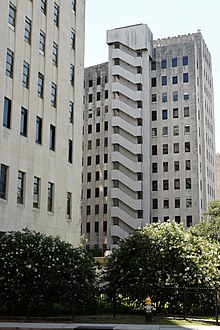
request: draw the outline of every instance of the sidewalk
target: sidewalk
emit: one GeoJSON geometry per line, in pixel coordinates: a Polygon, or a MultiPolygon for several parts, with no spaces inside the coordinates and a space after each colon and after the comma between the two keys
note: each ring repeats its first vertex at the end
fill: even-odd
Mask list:
{"type": "Polygon", "coordinates": [[[175,330],[220,330],[219,326],[192,326],[160,325],[149,325],[121,324],[93,324],[71,323],[37,323],[15,322],[0,322],[0,329],[3,330],[36,330],[34,329],[41,330],[55,329],[57,330],[66,329],[89,330],[170,330],[168,329],[175,330]]]}

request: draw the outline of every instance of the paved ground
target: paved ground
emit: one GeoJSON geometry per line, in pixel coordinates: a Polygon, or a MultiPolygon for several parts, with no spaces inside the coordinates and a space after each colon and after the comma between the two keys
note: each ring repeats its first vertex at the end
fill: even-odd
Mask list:
{"type": "Polygon", "coordinates": [[[99,324],[65,323],[37,323],[15,322],[0,322],[0,329],[3,330],[28,330],[26,329],[33,330],[45,330],[51,329],[61,330],[66,329],[89,330],[170,330],[168,329],[175,330],[220,330],[220,326],[192,326],[158,325],[145,325],[123,324],[99,324]]]}

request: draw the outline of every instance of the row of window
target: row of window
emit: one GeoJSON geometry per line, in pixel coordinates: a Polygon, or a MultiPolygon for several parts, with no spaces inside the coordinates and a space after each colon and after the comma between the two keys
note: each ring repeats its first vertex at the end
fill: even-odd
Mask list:
{"type": "MultiPolygon", "coordinates": [[[[108,90],[105,90],[103,94],[100,93],[102,92],[97,92],[96,95],[96,101],[100,101],[101,99],[101,95],[102,97],[102,99],[108,99],[108,90]]],[[[88,94],[88,101],[90,104],[93,100],[93,94],[88,94]]]]}
{"type": "MultiPolygon", "coordinates": [[[[180,144],[178,143],[173,143],[173,152],[175,153],[179,153],[180,149],[180,144]]],[[[190,142],[185,142],[184,148],[185,152],[189,152],[191,151],[190,142]]],[[[164,154],[168,154],[168,144],[163,144],[162,147],[162,153],[164,154]]],[[[152,155],[156,155],[158,154],[157,152],[158,146],[156,145],[152,145],[152,155]]]]}
{"type": "MultiPolygon", "coordinates": [[[[14,4],[10,3],[9,5],[9,9],[8,22],[13,29],[15,28],[16,22],[16,8],[14,4]]],[[[54,10],[53,17],[54,23],[58,28],[59,24],[59,6],[55,1],[54,3],[54,10]]],[[[41,0],[40,8],[42,13],[45,15],[46,15],[47,11],[47,0],[41,0]]],[[[76,8],[76,0],[72,0],[72,11],[75,12],[76,8]]]]}
{"type": "MultiPolygon", "coordinates": [[[[161,77],[161,85],[164,86],[168,85],[168,79],[166,75],[165,75],[161,77]]],[[[189,74],[187,73],[183,73],[182,80],[183,83],[188,83],[189,81],[189,74]]],[[[175,74],[173,75],[172,76],[172,83],[173,85],[178,84],[178,76],[179,75],[175,74]]],[[[151,87],[157,87],[157,79],[158,78],[155,77],[151,78],[151,87]]]]}
{"type": "MultiPolygon", "coordinates": [[[[184,56],[180,59],[179,57],[179,60],[177,57],[173,57],[171,61],[171,67],[177,67],[179,65],[186,66],[189,64],[189,60],[188,56],[184,56]],[[181,62],[178,65],[178,60],[181,62]]],[[[161,62],[161,69],[166,69],[168,67],[167,63],[168,63],[167,59],[162,59],[161,62]]],[[[152,71],[157,69],[157,63],[156,61],[152,61],[151,64],[151,69],[152,71]]]]}
{"type": "MultiPolygon", "coordinates": [[[[0,181],[0,198],[6,200],[7,200],[8,190],[7,186],[9,181],[9,167],[4,164],[1,164],[0,181]]],[[[26,173],[19,170],[17,177],[17,204],[24,205],[25,203],[25,199],[26,173]]],[[[34,176],[33,181],[33,209],[40,209],[41,191],[41,178],[34,176]]],[[[47,211],[53,213],[54,211],[55,184],[51,182],[48,182],[47,187],[47,211]]],[[[72,195],[70,192],[67,192],[67,197],[66,195],[67,200],[66,215],[68,219],[71,219],[71,209],[72,201],[71,203],[72,195]]]]}
{"type": "MultiPolygon", "coordinates": [[[[3,120],[3,126],[9,129],[11,128],[11,107],[12,101],[9,99],[5,97],[4,101],[3,120]]],[[[23,107],[21,107],[20,118],[20,135],[27,137],[28,135],[28,110],[23,107]]],[[[42,118],[38,116],[36,116],[36,129],[35,142],[38,144],[42,144],[42,135],[43,125],[42,118]]],[[[49,140],[49,149],[53,151],[55,151],[56,134],[56,128],[54,125],[50,124],[49,133],[50,131],[49,140]]],[[[72,152],[73,154],[72,140],[69,139],[68,146],[68,162],[72,164],[72,152]]],[[[69,117],[70,120],[73,117],[69,117]]]]}
{"type": "MultiPolygon", "coordinates": [[[[101,159],[100,155],[95,155],[95,164],[97,165],[101,163],[101,159]]],[[[92,164],[92,156],[88,156],[87,159],[87,166],[91,166],[92,164]]],[[[103,159],[104,163],[108,163],[108,154],[104,154],[103,159]]],[[[82,161],[83,163],[83,158],[82,161]]]]}
{"type": "MultiPolygon", "coordinates": [[[[92,140],[88,140],[87,149],[90,150],[92,149],[92,140]]],[[[101,143],[100,145],[100,139],[96,139],[95,147],[97,148],[100,147],[101,143]]],[[[108,137],[105,137],[104,140],[104,147],[107,147],[108,145],[108,137]]],[[[84,149],[84,144],[83,146],[83,151],[84,149]]]]}
{"type": "MultiPolygon", "coordinates": [[[[99,233],[99,229],[100,225],[98,221],[95,221],[94,224],[94,233],[99,233]]],[[[91,231],[91,226],[90,222],[86,222],[86,233],[90,233],[91,231]]],[[[103,221],[103,232],[106,233],[107,231],[107,221],[103,221]]],[[[106,205],[106,210],[107,208],[107,203],[106,205]]],[[[98,207],[98,205],[95,206],[98,207]]]]}
{"type": "MultiPolygon", "coordinates": [[[[179,100],[179,95],[178,91],[173,91],[172,96],[172,100],[175,102],[179,100]]],[[[162,103],[166,103],[168,100],[168,96],[167,92],[163,92],[165,93],[162,93],[162,103]]],[[[189,93],[188,91],[184,91],[183,94],[183,100],[187,101],[188,99],[189,101],[189,93]]],[[[153,103],[157,102],[157,94],[152,94],[151,97],[151,102],[153,103]]]]}
{"type": "MultiPolygon", "coordinates": [[[[192,215],[187,215],[186,218],[186,226],[188,227],[192,226],[192,215]]],[[[181,217],[179,216],[175,216],[174,218],[175,222],[179,223],[180,225],[181,221],[181,217]]],[[[168,216],[164,216],[162,220],[165,222],[169,220],[171,218],[168,216]]],[[[159,221],[158,217],[153,217],[152,219],[152,223],[153,221],[154,223],[159,221]]]]}
{"type": "MultiPolygon", "coordinates": [[[[95,132],[100,132],[101,130],[101,123],[96,123],[95,126],[95,132]]],[[[92,124],[89,124],[87,130],[88,134],[92,134],[93,126],[92,124]]],[[[104,124],[104,131],[108,131],[108,121],[105,121],[104,124]]]]}
{"type": "MultiPolygon", "coordinates": [[[[174,208],[180,208],[181,206],[181,199],[183,203],[183,197],[182,199],[179,197],[175,197],[174,200],[172,200],[174,208]]],[[[184,199],[184,203],[186,208],[192,208],[192,198],[193,197],[189,196],[185,198],[184,199]]],[[[170,200],[165,198],[163,200],[163,209],[169,209],[170,207],[170,200]]],[[[153,205],[153,208],[156,209],[158,208],[158,201],[157,199],[153,199],[152,201],[153,205]]]]}
{"type": "MultiPolygon", "coordinates": [[[[163,121],[164,120],[168,119],[168,112],[170,112],[166,109],[163,109],[161,113],[161,117],[163,121]]],[[[179,108],[173,108],[172,113],[172,118],[179,118],[179,108]]],[[[152,116],[152,121],[156,121],[158,118],[158,111],[154,110],[152,112],[151,118],[152,116]]],[[[189,107],[184,107],[183,110],[183,116],[185,117],[189,117],[190,113],[189,112],[189,107]]]]}
{"type": "MultiPolygon", "coordinates": [[[[173,180],[173,186],[174,190],[179,190],[180,188],[181,182],[180,178],[177,178],[173,180]]],[[[185,189],[191,189],[192,187],[192,185],[191,178],[185,178],[185,189]]],[[[163,190],[169,190],[169,181],[168,179],[164,179],[162,184],[163,190]]],[[[158,191],[158,182],[157,180],[153,180],[152,183],[152,191],[158,191]]]]}
{"type": "MultiPolygon", "coordinates": [[[[189,126],[188,124],[183,126],[183,131],[185,135],[189,135],[190,133],[190,124],[189,126]]],[[[174,125],[173,128],[173,136],[179,136],[179,125],[174,125]]],[[[169,127],[166,126],[162,127],[162,136],[168,136],[168,128],[169,127]]],[[[156,129],[158,128],[152,128],[152,137],[157,137],[158,130],[156,129]]]]}
{"type": "MultiPolygon", "coordinates": [[[[169,170],[169,166],[171,166],[171,163],[167,162],[163,162],[162,164],[162,168],[163,172],[168,172],[169,170]]],[[[180,171],[180,162],[178,161],[174,161],[173,165],[173,169],[176,173],[176,171],[180,171]]],[[[186,171],[191,170],[191,160],[185,160],[185,169],[186,171]]],[[[152,173],[158,173],[158,163],[154,162],[153,164],[152,162],[152,173]]]]}
{"type": "MultiPolygon", "coordinates": [[[[99,187],[95,187],[97,188],[94,188],[94,196],[95,198],[99,198],[100,196],[100,192],[102,189],[99,188],[99,187]]],[[[93,189],[89,188],[87,190],[87,199],[92,198],[92,190],[93,189]]],[[[103,188],[103,197],[107,197],[108,195],[108,187],[105,187],[103,188]]]]}
{"type": "Polygon", "coordinates": [[[86,88],[88,84],[88,87],[98,86],[99,85],[108,83],[108,76],[104,76],[102,77],[98,76],[96,79],[96,84],[94,79],[94,82],[92,79],[86,80],[84,80],[84,88],[86,88]]]}

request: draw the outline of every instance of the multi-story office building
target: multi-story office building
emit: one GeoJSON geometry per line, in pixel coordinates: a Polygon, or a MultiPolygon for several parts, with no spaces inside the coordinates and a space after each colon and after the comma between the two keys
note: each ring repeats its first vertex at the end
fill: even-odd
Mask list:
{"type": "Polygon", "coordinates": [[[61,236],[61,238],[77,245],[80,240],[80,222],[81,160],[82,129],[83,123],[82,119],[84,36],[85,5],[83,0],[76,2],[72,0],[57,0],[53,1],[39,0],[35,1],[27,0],[5,0],[0,2],[0,34],[1,38],[0,51],[0,162],[1,169],[0,184],[0,231],[20,230],[25,227],[48,234],[61,236]]]}
{"type": "Polygon", "coordinates": [[[215,156],[213,88],[211,56],[200,32],[181,36],[153,41],[152,34],[146,25],[141,24],[107,31],[107,42],[109,46],[109,62],[85,69],[85,93],[84,126],[82,230],[87,236],[87,247],[98,246],[104,250],[114,248],[118,240],[127,236],[136,229],[150,222],[173,220],[183,223],[185,228],[194,225],[201,219],[209,201],[216,197],[215,184],[215,156]]]}
{"type": "Polygon", "coordinates": [[[220,154],[217,153],[216,156],[216,198],[219,199],[220,199],[220,154]]]}

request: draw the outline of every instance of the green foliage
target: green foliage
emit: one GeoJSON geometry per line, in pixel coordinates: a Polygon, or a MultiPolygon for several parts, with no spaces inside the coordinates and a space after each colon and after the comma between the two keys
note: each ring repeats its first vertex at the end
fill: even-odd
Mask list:
{"type": "Polygon", "coordinates": [[[127,296],[134,301],[143,301],[148,293],[154,290],[155,294],[155,300],[166,287],[212,287],[220,285],[220,280],[218,268],[220,264],[219,255],[219,244],[185,232],[183,226],[178,224],[174,222],[158,223],[148,225],[143,229],[136,232],[120,243],[119,249],[115,250],[109,259],[107,272],[108,290],[109,295],[113,297],[116,294],[127,296]]]}
{"type": "Polygon", "coordinates": [[[198,224],[190,229],[191,233],[196,236],[199,237],[203,237],[220,242],[220,200],[215,200],[209,203],[208,211],[204,214],[206,219],[202,221],[198,224]]]}
{"type": "Polygon", "coordinates": [[[15,304],[16,301],[22,304],[26,303],[30,306],[34,302],[35,305],[40,303],[44,304],[52,302],[61,303],[63,302],[71,304],[73,300],[77,301],[81,301],[88,296],[88,292],[92,292],[94,278],[93,261],[82,248],[74,248],[69,244],[63,241],[58,237],[47,236],[41,233],[33,232],[26,229],[21,232],[11,232],[3,235],[0,241],[0,287],[5,289],[1,298],[6,302],[15,304]]]}

